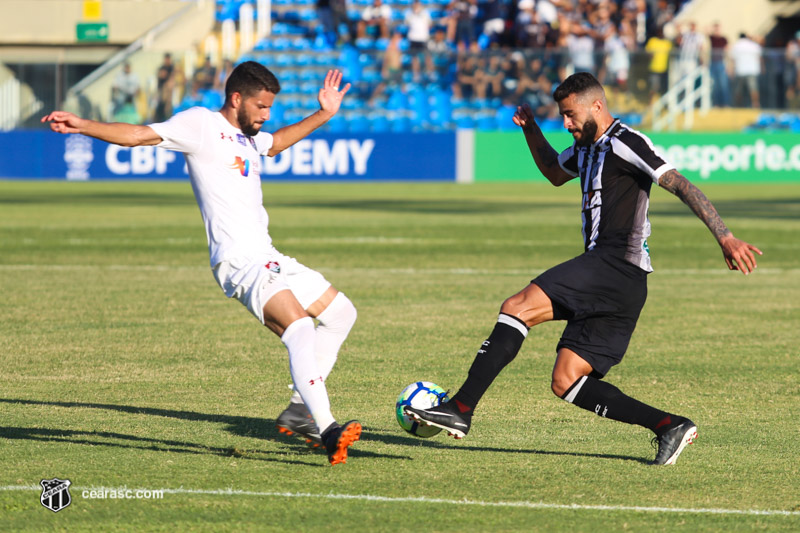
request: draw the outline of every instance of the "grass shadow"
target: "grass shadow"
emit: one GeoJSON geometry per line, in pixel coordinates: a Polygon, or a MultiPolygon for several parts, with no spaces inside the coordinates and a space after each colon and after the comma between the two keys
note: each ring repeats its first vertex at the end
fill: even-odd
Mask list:
{"type": "MultiPolygon", "coordinates": [[[[262,456],[271,452],[260,450],[241,450],[234,448],[220,448],[185,442],[158,439],[106,432],[62,430],[58,429],[24,428],[4,427],[0,426],[0,436],[11,439],[46,440],[61,440],[83,444],[102,445],[153,450],[241,457],[247,459],[269,460],[315,466],[320,465],[283,459],[269,459],[262,456]],[[130,444],[120,444],[99,439],[113,439],[124,440],[130,444]]],[[[187,421],[194,421],[226,424],[225,429],[235,435],[273,441],[290,446],[298,453],[321,453],[295,437],[280,437],[273,419],[240,416],[200,413],[193,411],[184,411],[110,404],[29,400],[0,398],[0,403],[24,405],[101,409],[133,414],[164,417],[187,421]]],[[[353,456],[378,457],[388,459],[408,459],[408,457],[377,453],[363,450],[353,449],[348,453],[353,456]]]]}
{"type": "Polygon", "coordinates": [[[524,449],[466,445],[455,445],[439,440],[434,440],[410,437],[389,433],[370,430],[364,432],[365,438],[389,444],[411,446],[420,446],[441,449],[454,449],[479,452],[510,453],[538,455],[584,457],[638,462],[644,464],[650,464],[650,460],[639,457],[609,454],[598,454],[551,450],[524,449]]]}

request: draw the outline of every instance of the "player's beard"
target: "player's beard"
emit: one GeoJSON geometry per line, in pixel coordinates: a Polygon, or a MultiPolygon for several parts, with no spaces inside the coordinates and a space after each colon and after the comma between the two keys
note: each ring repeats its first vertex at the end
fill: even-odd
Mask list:
{"type": "Polygon", "coordinates": [[[240,107],[237,112],[237,119],[239,126],[243,133],[249,136],[255,136],[259,133],[260,129],[260,124],[257,126],[251,121],[244,107],[240,107]]]}
{"type": "Polygon", "coordinates": [[[598,126],[596,122],[592,117],[588,117],[580,130],[580,138],[576,140],[576,143],[581,146],[590,146],[593,142],[598,129],[598,126]]]}

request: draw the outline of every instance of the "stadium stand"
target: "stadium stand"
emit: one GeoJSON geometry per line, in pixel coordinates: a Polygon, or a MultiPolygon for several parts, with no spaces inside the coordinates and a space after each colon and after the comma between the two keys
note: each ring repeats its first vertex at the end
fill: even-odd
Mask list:
{"type": "MultiPolygon", "coordinates": [[[[223,57],[231,57],[236,63],[253,59],[276,71],[283,88],[273,113],[273,122],[291,121],[314,111],[320,82],[328,68],[340,68],[353,87],[343,103],[343,117],[324,126],[331,131],[351,130],[413,132],[474,128],[488,130],[514,129],[510,122],[517,104],[528,102],[545,130],[562,128],[552,96],[552,88],[573,71],[590,70],[605,83],[613,113],[632,125],[657,129],[798,129],[793,109],[800,108],[800,88],[793,90],[800,76],[800,37],[795,58],[790,58],[792,36],[800,29],[800,6],[784,0],[753,0],[748,8],[754,12],[749,36],[762,47],[762,71],[757,75],[760,92],[743,94],[735,76],[727,77],[733,65],[730,52],[742,32],[735,17],[720,7],[726,0],[481,0],[477,2],[420,0],[421,8],[429,13],[428,36],[422,48],[410,39],[412,0],[387,0],[391,30],[402,35],[396,46],[370,25],[360,38],[356,27],[374,0],[330,0],[334,24],[325,23],[327,15],[315,0],[273,0],[269,5],[269,26],[249,49],[235,48],[246,41],[242,33],[253,21],[242,21],[242,15],[253,17],[264,0],[196,0],[176,3],[162,13],[162,23],[188,5],[212,5],[209,23],[193,25],[193,38],[178,31],[187,18],[168,24],[168,31],[134,40],[148,42],[174,34],[183,35],[182,48],[173,37],[167,46],[122,49],[82,81],[69,84],[65,105],[84,110],[88,104],[95,116],[107,119],[111,84],[122,62],[129,61],[142,80],[142,92],[135,105],[143,123],[160,116],[156,108],[171,112],[198,105],[214,108],[221,104],[224,74],[216,71],[204,82],[196,77],[204,58],[220,69],[223,57]],[[661,34],[666,47],[663,75],[667,83],[660,91],[654,84],[652,40],[661,34]],[[176,59],[168,85],[157,77],[162,53],[172,50],[176,59]],[[723,50],[729,69],[713,71],[714,50],[723,50]],[[711,35],[711,13],[718,13],[723,40],[711,35]],[[716,94],[723,80],[731,93],[723,99],[716,94]],[[689,28],[697,20],[699,38],[695,39],[689,28]],[[712,119],[706,113],[712,107],[716,110],[712,119]],[[694,53],[690,43],[700,43],[694,53]]],[[[17,77],[25,88],[24,71],[7,60],[0,70],[0,82],[17,77]]],[[[6,128],[25,123],[18,114],[3,119],[6,128]]],[[[30,102],[37,90],[24,91],[30,102]]]]}

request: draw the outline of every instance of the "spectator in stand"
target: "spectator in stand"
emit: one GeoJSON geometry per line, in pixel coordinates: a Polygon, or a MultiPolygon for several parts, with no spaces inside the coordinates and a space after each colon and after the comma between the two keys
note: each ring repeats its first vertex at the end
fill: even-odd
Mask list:
{"type": "Polygon", "coordinates": [[[794,36],[787,44],[785,55],[784,83],[786,90],[786,102],[789,107],[796,108],[798,107],[796,99],[800,93],[800,30],[794,36]]]}
{"type": "Polygon", "coordinates": [[[216,77],[215,82],[214,89],[222,93],[224,93],[225,84],[234,67],[233,63],[231,59],[227,58],[223,60],[223,64],[222,68],[216,77]]]}
{"type": "Polygon", "coordinates": [[[381,81],[376,87],[370,99],[370,105],[375,105],[377,99],[388,89],[399,87],[402,82],[403,68],[403,58],[400,46],[402,39],[402,35],[398,32],[394,32],[391,37],[383,56],[381,72],[381,81]]]}
{"type": "Polygon", "coordinates": [[[654,33],[657,28],[663,29],[666,25],[673,23],[675,14],[675,6],[667,0],[657,0],[655,9],[651,10],[653,14],[653,18],[652,22],[654,27],[654,33]]]}
{"type": "Polygon", "coordinates": [[[503,36],[506,30],[506,5],[504,0],[487,0],[483,4],[483,12],[484,20],[482,32],[487,37],[490,44],[499,44],[504,41],[503,36]]]}
{"type": "Polygon", "coordinates": [[[477,56],[473,54],[461,53],[457,61],[456,79],[452,86],[453,96],[456,100],[470,99],[475,93],[475,87],[476,75],[478,68],[477,56]]]}
{"type": "Polygon", "coordinates": [[[543,65],[540,59],[534,57],[527,65],[520,77],[515,93],[515,101],[520,102],[527,103],[531,108],[537,118],[552,118],[558,115],[558,111],[557,106],[552,97],[552,85],[543,69],[543,65]]]}
{"type": "Polygon", "coordinates": [[[323,32],[328,39],[332,39],[337,33],[337,26],[334,21],[333,10],[331,4],[331,0],[316,0],[316,7],[317,17],[322,28],[323,32]]]}
{"type": "Polygon", "coordinates": [[[539,49],[554,46],[558,39],[558,32],[553,30],[549,24],[543,22],[539,11],[535,10],[533,0],[522,0],[518,5],[519,10],[514,24],[516,32],[515,39],[517,48],[537,48],[539,49]]]}
{"type": "Polygon", "coordinates": [[[705,36],[697,30],[697,26],[695,22],[691,21],[678,37],[680,71],[683,76],[694,71],[702,62],[703,54],[705,46],[705,36]]]}
{"type": "Polygon", "coordinates": [[[459,50],[469,49],[476,38],[474,21],[477,15],[477,0],[452,0],[448,7],[449,14],[447,18],[447,24],[448,40],[456,45],[459,50]]]}
{"type": "Polygon", "coordinates": [[[373,0],[373,4],[365,8],[362,13],[362,17],[358,24],[357,36],[360,38],[366,37],[368,32],[374,32],[382,38],[388,38],[392,13],[391,7],[383,3],[383,0],[373,0]]]}
{"type": "Polygon", "coordinates": [[[112,102],[112,112],[117,121],[133,123],[137,123],[141,120],[135,108],[135,100],[140,91],[140,82],[138,76],[132,72],[130,64],[125,62],[122,69],[117,75],[113,81],[111,90],[112,102]]]}
{"type": "Polygon", "coordinates": [[[193,79],[198,90],[208,90],[213,89],[216,78],[216,67],[212,65],[210,56],[206,56],[203,65],[195,71],[193,79]]]}
{"type": "Polygon", "coordinates": [[[627,84],[630,67],[630,53],[635,47],[634,37],[629,26],[625,25],[628,30],[623,34],[617,31],[616,27],[612,25],[609,30],[608,35],[604,43],[604,50],[606,54],[606,60],[605,64],[611,84],[615,86],[621,91],[627,91],[627,84]]]}
{"type": "Polygon", "coordinates": [[[651,58],[649,66],[650,78],[650,95],[652,100],[660,96],[666,92],[668,83],[668,77],[669,59],[673,44],[670,40],[664,38],[663,29],[659,27],[656,31],[655,35],[648,40],[645,49],[651,58]]]}
{"type": "Polygon", "coordinates": [[[749,106],[756,109],[760,107],[760,102],[758,86],[758,81],[762,68],[762,46],[744,33],[741,33],[739,38],[730,51],[734,61],[734,79],[733,98],[734,104],[740,107],[747,107],[747,101],[744,96],[749,96],[749,106]]]}
{"type": "Polygon", "coordinates": [[[502,92],[503,72],[501,66],[500,55],[491,55],[487,61],[483,60],[479,61],[479,67],[477,70],[474,84],[476,97],[480,99],[497,98],[502,96],[502,92]]]}
{"type": "Polygon", "coordinates": [[[716,22],[712,25],[712,30],[709,36],[711,50],[710,65],[710,72],[712,79],[712,105],[719,107],[728,107],[730,104],[730,83],[727,71],[726,59],[728,42],[727,38],[722,35],[720,24],[716,22]]]}
{"type": "Polygon", "coordinates": [[[157,85],[156,96],[156,103],[154,107],[154,111],[153,122],[163,122],[173,114],[172,107],[174,87],[175,87],[175,72],[171,54],[165,52],[162,62],[157,71],[156,78],[157,85]]]}
{"type": "Polygon", "coordinates": [[[514,102],[515,107],[519,105],[514,97],[517,86],[518,86],[521,73],[524,69],[524,56],[520,51],[515,51],[510,54],[503,56],[500,67],[503,78],[502,85],[502,98],[504,102],[514,102]]]}
{"type": "Polygon", "coordinates": [[[615,28],[614,24],[611,19],[611,12],[607,3],[601,3],[592,11],[588,17],[589,26],[588,27],[588,34],[595,39],[595,49],[603,48],[608,37],[615,28]]]}
{"type": "Polygon", "coordinates": [[[586,27],[576,23],[572,23],[568,34],[566,40],[571,65],[573,72],[585,72],[594,73],[595,69],[595,61],[594,57],[595,47],[595,42],[586,27]]]}
{"type": "Polygon", "coordinates": [[[428,10],[424,8],[419,0],[414,0],[410,9],[406,11],[404,18],[408,28],[407,37],[409,44],[409,52],[411,56],[411,63],[414,81],[420,81],[422,77],[421,74],[421,64],[424,62],[429,72],[431,70],[430,57],[428,53],[428,42],[430,39],[430,32],[433,21],[428,10]]]}
{"type": "Polygon", "coordinates": [[[431,80],[437,82],[443,87],[450,85],[451,61],[452,49],[446,38],[446,29],[440,25],[434,28],[433,38],[428,43],[428,49],[430,61],[430,65],[429,76],[431,80]]]}
{"type": "Polygon", "coordinates": [[[568,10],[572,7],[562,0],[558,1],[554,4],[552,0],[538,0],[536,3],[536,12],[538,15],[541,22],[551,27],[558,22],[558,11],[557,7],[561,7],[568,10]]]}

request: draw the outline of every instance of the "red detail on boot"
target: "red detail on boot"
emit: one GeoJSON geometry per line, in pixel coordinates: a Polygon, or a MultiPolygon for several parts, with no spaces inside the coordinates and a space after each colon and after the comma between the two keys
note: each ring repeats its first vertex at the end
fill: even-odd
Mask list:
{"type": "Polygon", "coordinates": [[[657,430],[662,427],[665,426],[669,425],[671,422],[671,418],[669,415],[663,419],[656,425],[655,430],[657,430]]]}
{"type": "Polygon", "coordinates": [[[465,413],[471,411],[472,407],[468,406],[460,401],[455,399],[455,403],[457,407],[461,413],[465,413]]]}

